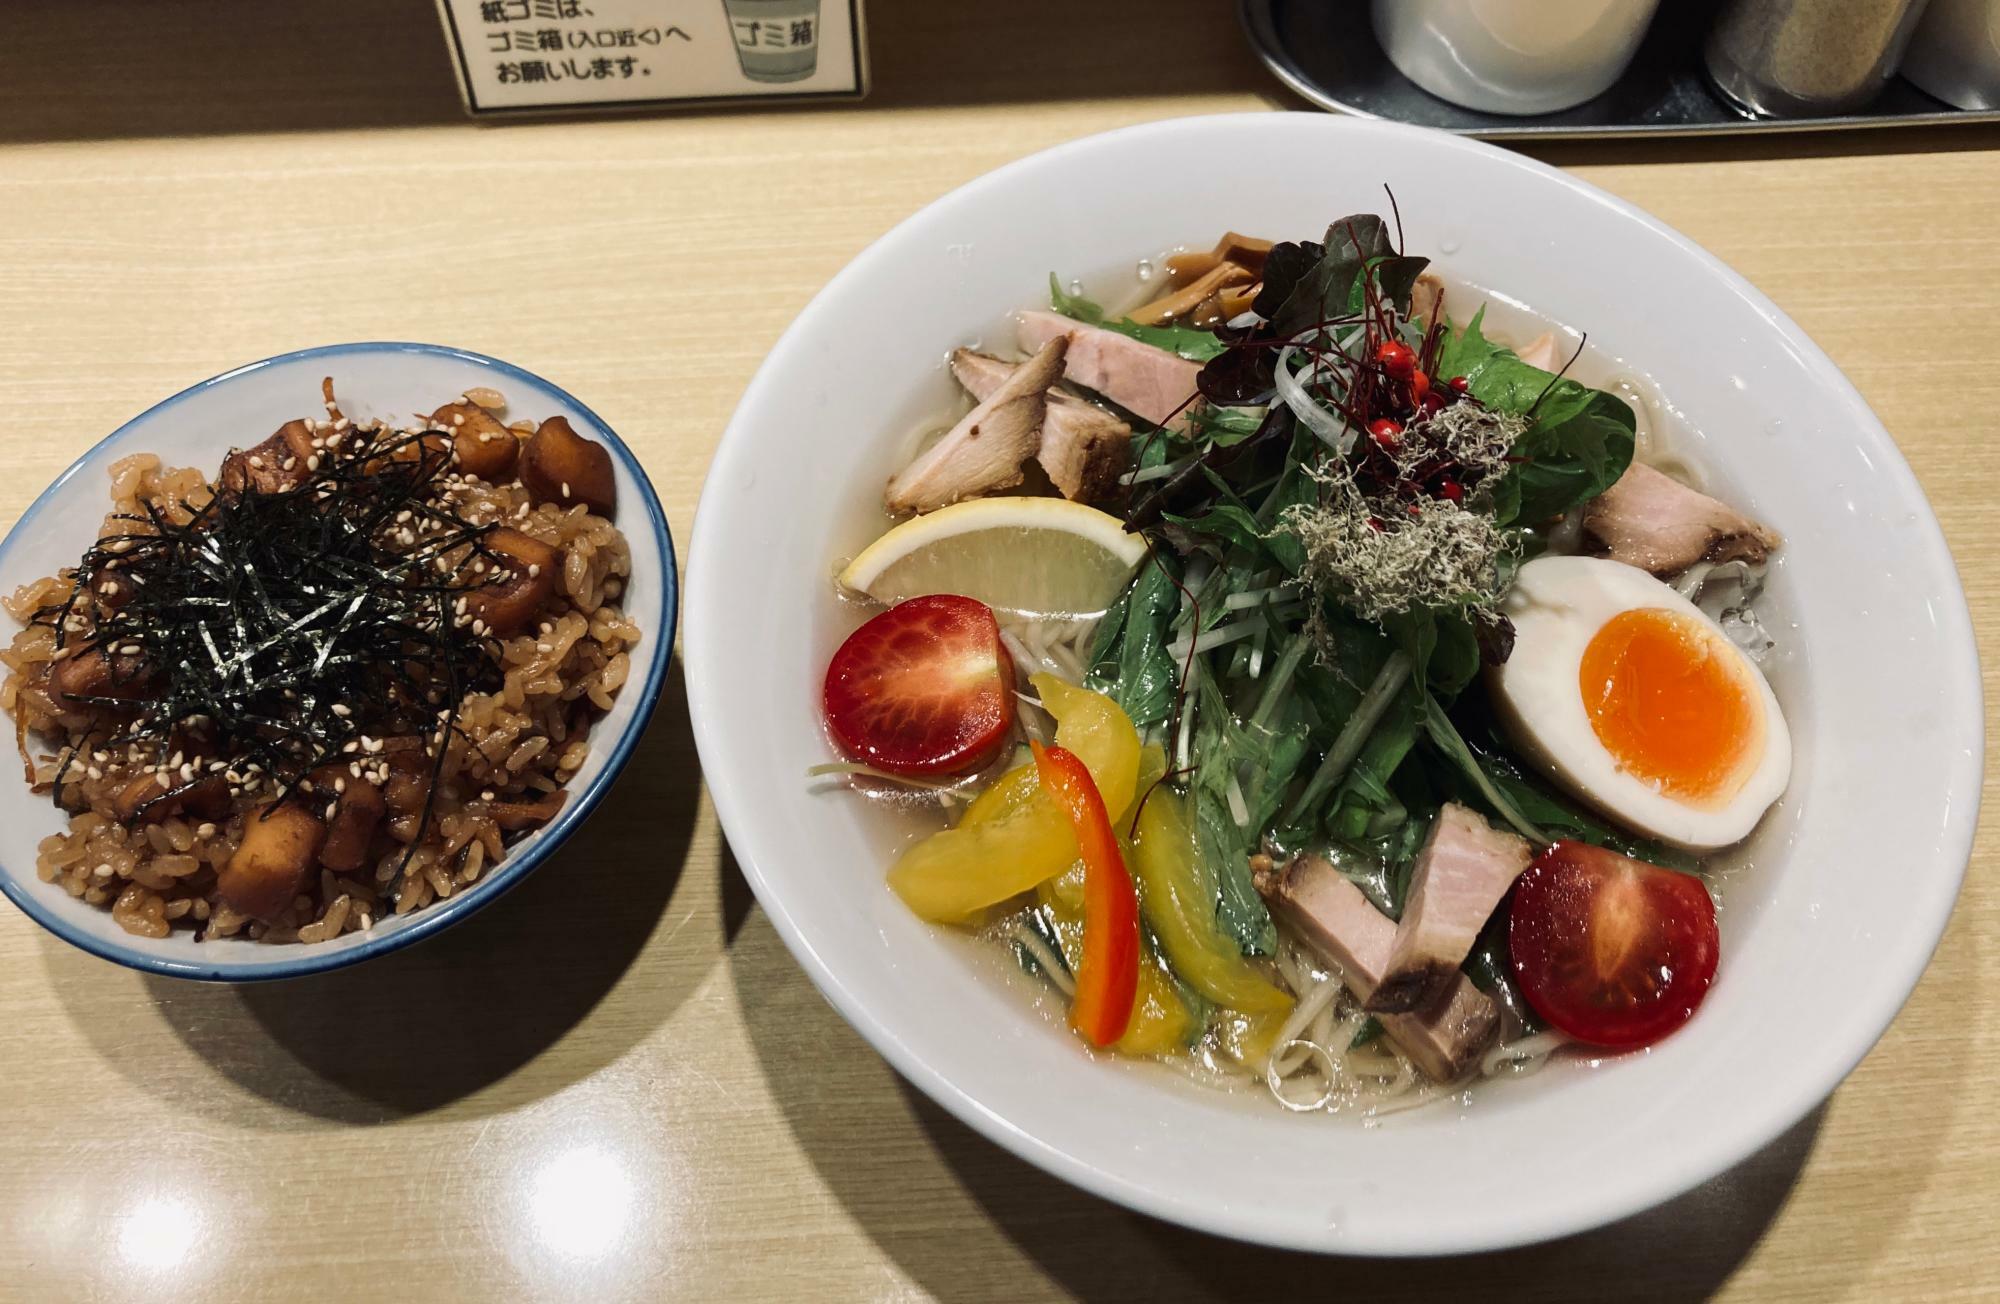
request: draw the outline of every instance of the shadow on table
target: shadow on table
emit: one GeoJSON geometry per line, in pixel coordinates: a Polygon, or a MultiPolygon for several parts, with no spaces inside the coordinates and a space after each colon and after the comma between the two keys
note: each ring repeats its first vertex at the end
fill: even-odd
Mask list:
{"type": "Polygon", "coordinates": [[[1290,103],[1289,93],[1258,63],[1243,34],[1232,0],[1018,0],[1005,4],[940,4],[933,0],[867,0],[873,91],[868,102],[876,107],[917,107],[965,104],[1259,92],[1273,103],[1290,103]]]}
{"type": "MultiPolygon", "coordinates": [[[[266,0],[205,0],[199,5],[140,0],[68,0],[20,7],[0,44],[0,143],[260,132],[336,130],[466,123],[436,9],[410,0],[343,0],[338,4],[273,4],[266,0]]],[[[941,4],[934,0],[866,0],[873,90],[867,104],[880,109],[1187,95],[1252,94],[1279,108],[1307,109],[1255,60],[1229,0],[1016,0],[1009,4],[941,4]]],[[[1561,166],[1959,151],[2000,146],[2000,127],[1971,126],[1662,140],[1630,138],[1528,145],[1525,151],[1561,166]]],[[[795,112],[747,105],[743,112],[795,112]]]]}
{"type": "MultiPolygon", "coordinates": [[[[1824,1104],[1756,1156],[1683,1197],[1607,1227],[1542,1245],[1470,1256],[1423,1260],[1332,1258],[1241,1245],[1134,1214],[1072,1188],[988,1142],[905,1084],[803,980],[765,917],[753,912],[738,930],[729,961],[745,1020],[768,1084],[798,1142],[846,1211],[914,1281],[944,1301],[1076,1297],[1085,1300],[1348,1298],[1413,1301],[1517,1298],[1694,1301],[1713,1294],[1745,1260],[1785,1205],[1827,1114],[1824,1104]]],[[[1877,1121],[1900,1141],[1898,1165],[1932,1163],[1949,1121],[1913,1100],[1906,1116],[1877,1121]]],[[[1865,1262],[1895,1233],[1901,1217],[1883,1219],[1878,1208],[1841,1224],[1841,1263],[1865,1262]]]]}
{"type": "MultiPolygon", "coordinates": [[[[433,938],[346,970],[283,982],[228,987],[147,976],[144,991],[168,1029],[216,1071],[248,1092],[295,1113],[346,1123],[378,1123],[443,1107],[496,1083],[561,1041],[614,988],[661,922],[695,826],[698,788],[684,682],[677,662],[672,665],[659,707],[615,791],[563,848],[502,898],[433,938]]],[[[97,1048],[134,1082],[191,1098],[181,1103],[239,1114],[242,1101],[233,1093],[160,1082],[163,1055],[150,1039],[107,1041],[98,1029],[122,1026],[94,1016],[108,980],[125,975],[63,946],[50,957],[52,982],[97,1048]],[[68,974],[71,958],[90,968],[68,974]]],[[[695,973],[647,1002],[644,1018],[564,1041],[559,1073],[536,1079],[535,1094],[548,1094],[612,1061],[673,1013],[700,976],[695,973]]],[[[499,1093],[491,1109],[514,1108],[524,1101],[519,1090],[499,1093]]]]}
{"type": "Polygon", "coordinates": [[[342,0],[330,4],[252,0],[203,0],[199,3],[161,3],[157,0],[66,0],[15,7],[0,45],[0,142],[403,126],[463,119],[453,71],[434,6],[409,0],[342,0]]]}
{"type": "MultiPolygon", "coordinates": [[[[269,0],[204,0],[199,4],[165,4],[155,0],[65,0],[19,8],[0,43],[0,142],[412,126],[466,121],[435,6],[415,0],[343,0],[336,4],[273,3],[269,0]]],[[[875,106],[888,107],[1248,91],[1280,95],[1278,84],[1252,58],[1228,0],[1018,0],[1006,5],[970,5],[921,0],[867,0],[875,106]]]]}
{"type": "MultiPolygon", "coordinates": [[[[1632,1218],[1557,1241],[1510,1250],[1443,1258],[1393,1260],[1314,1255],[1249,1246],[1171,1225],[1109,1206],[1034,1170],[973,1132],[906,1085],[899,1084],[918,1127],[984,1213],[1028,1259],[1066,1293],[1085,1301],[1119,1301],[1179,1292],[1200,1300],[1390,1299],[1402,1304],[1455,1303],[1471,1299],[1618,1300],[1662,1304],[1690,1304],[1712,1296],[1746,1259],[1781,1210],[1812,1150],[1826,1108],[1822,1106],[1757,1155],[1694,1191],[1632,1218]]],[[[905,1241],[885,1247],[921,1279],[925,1254],[905,1241]]],[[[977,1281],[955,1281],[941,1299],[985,1299],[977,1281]]]]}

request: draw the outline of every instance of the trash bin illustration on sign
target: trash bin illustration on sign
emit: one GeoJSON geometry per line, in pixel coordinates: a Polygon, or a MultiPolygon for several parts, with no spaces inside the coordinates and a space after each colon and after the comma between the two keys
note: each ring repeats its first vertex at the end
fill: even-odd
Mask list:
{"type": "Polygon", "coordinates": [[[772,83],[794,82],[811,77],[816,70],[820,30],[819,18],[820,0],[723,0],[743,75],[753,81],[772,83]]]}

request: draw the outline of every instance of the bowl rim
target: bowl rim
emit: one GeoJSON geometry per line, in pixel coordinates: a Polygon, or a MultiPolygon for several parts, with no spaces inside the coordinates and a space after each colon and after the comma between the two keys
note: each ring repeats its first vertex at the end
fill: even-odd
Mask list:
{"type": "Polygon", "coordinates": [[[0,864],[0,892],[43,928],[85,952],[141,972],[182,979],[230,983],[275,981],[337,970],[408,947],[473,914],[506,893],[566,841],[605,797],[641,739],[662,695],[678,622],[680,590],[674,547],[662,504],[640,461],[609,424],[569,392],[526,369],[488,355],[451,346],[397,341],[365,341],[293,350],[231,368],[162,399],[126,421],[81,454],[34,499],[0,541],[0,575],[4,575],[13,546],[53,504],[60,491],[138,427],[171,408],[239,378],[276,365],[361,354],[390,353],[447,358],[468,363],[543,390],[577,410],[605,436],[610,452],[637,489],[662,557],[662,625],[647,667],[644,690],[634,715],[614,743],[599,776],[544,829],[533,847],[503,860],[498,870],[451,899],[414,913],[408,927],[340,949],[305,947],[296,959],[274,947],[272,960],[183,960],[149,951],[142,938],[130,943],[109,940],[73,926],[63,908],[75,904],[66,896],[58,900],[34,889],[49,886],[0,864]]]}
{"type": "Polygon", "coordinates": [[[757,371],[719,441],[696,514],[687,580],[690,612],[716,607],[718,582],[706,574],[727,509],[720,485],[748,470],[748,431],[768,392],[788,382],[779,372],[799,354],[823,302],[873,277],[908,231],[935,209],[999,190],[1052,161],[1180,132],[1237,129],[1384,135],[1442,149],[1496,155],[1586,202],[1612,210],[1692,258],[1784,339],[1804,346],[1814,370],[1879,443],[1881,472],[1922,505],[1911,549],[1940,571],[1938,635],[1952,656],[1957,693],[1966,706],[1966,748],[1947,763],[1950,782],[1938,886],[1922,926],[1930,944],[1911,947],[1876,988],[1852,1001],[1850,1028],[1867,1030],[1757,1105],[1731,1111],[1714,1147],[1584,1200],[1532,1203],[1475,1231],[1448,1230],[1387,1244],[1309,1235],[1248,1209],[1226,1209],[1096,1163],[1088,1155],[1024,1129],[989,1104],[978,1083],[955,1082],[923,1059],[894,1026],[862,1003],[802,930],[758,862],[757,817],[747,795],[708,765],[722,731],[720,623],[696,615],[684,652],[692,726],[719,821],[752,890],[795,959],[842,1017],[905,1078],[967,1125],[1017,1156],[1089,1192],[1152,1216],[1243,1241],[1312,1252],[1400,1257],[1485,1251],[1547,1241],[1643,1212],[1724,1172],[1775,1140],[1830,1094],[1880,1039],[1927,969],[1962,888],[1976,830],[1984,763],[1985,720],[1978,654],[1963,584],[1935,513],[1896,443],[1853,384],[1801,327],[1744,277],[1677,229],[1613,194],[1537,159],[1446,132],[1379,120],[1251,111],[1160,119],[1066,141],[994,168],[929,201],[856,254],[801,310],[757,371]]]}

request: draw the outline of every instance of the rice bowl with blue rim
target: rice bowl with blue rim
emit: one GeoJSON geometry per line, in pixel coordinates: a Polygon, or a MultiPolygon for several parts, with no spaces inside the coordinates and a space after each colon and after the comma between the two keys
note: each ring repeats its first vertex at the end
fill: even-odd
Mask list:
{"type": "MultiPolygon", "coordinates": [[[[9,786],[0,800],[0,811],[8,815],[0,838],[0,889],[51,932],[93,953],[153,973],[225,981],[288,977],[339,967],[404,946],[463,918],[519,881],[574,830],[603,796],[639,738],[658,698],[671,648],[675,608],[675,572],[672,549],[660,504],[635,457],[601,419],[564,391],[518,368],[478,354],[422,344],[368,343],[307,350],[240,367],[169,398],[126,424],[78,460],[28,509],[0,546],[0,575],[10,596],[10,619],[17,631],[38,605],[46,607],[55,591],[33,592],[38,579],[79,564],[79,556],[95,546],[95,524],[107,508],[106,481],[98,477],[117,466],[127,496],[141,488],[187,491],[188,481],[168,485],[169,467],[195,468],[194,479],[206,480],[226,451],[253,446],[269,431],[318,409],[322,379],[332,378],[341,410],[322,419],[322,438],[344,416],[356,431],[377,421],[405,430],[432,426],[430,441],[408,440],[416,464],[424,462],[424,449],[446,445],[433,420],[411,424],[408,414],[459,411],[468,392],[537,428],[547,421],[554,435],[566,432],[603,452],[593,455],[608,462],[600,489],[586,488],[580,471],[573,501],[569,482],[546,490],[544,502],[531,501],[526,461],[520,477],[495,475],[494,485],[458,470],[455,453],[438,483],[450,493],[478,489],[479,500],[467,512],[481,525],[480,545],[456,555],[470,556],[517,524],[546,535],[562,548],[534,556],[565,562],[532,587],[536,596],[554,594],[503,641],[498,629],[461,615],[438,625],[465,643],[484,642],[495,663],[494,693],[453,696],[473,713],[464,723],[476,732],[495,722],[505,728],[479,734],[482,742],[498,736],[506,745],[495,758],[468,760],[467,782],[485,782],[485,790],[465,793],[465,810],[488,800],[496,810],[504,805],[509,778],[534,775],[533,792],[562,787],[567,795],[540,804],[554,808],[533,828],[472,830],[462,826],[452,873],[426,874],[422,863],[409,875],[410,854],[399,858],[400,869],[378,901],[347,892],[346,917],[327,918],[333,901],[318,898],[311,918],[279,913],[257,930],[266,940],[220,935],[196,942],[191,893],[151,892],[167,903],[153,912],[160,915],[175,899],[183,903],[165,931],[144,915],[136,919],[142,930],[167,932],[163,938],[135,935],[129,908],[121,925],[107,908],[133,888],[124,860],[90,851],[82,872],[86,892],[73,897],[77,857],[66,843],[63,811],[24,784],[9,786]],[[526,709],[537,699],[522,695],[523,683],[549,703],[597,700],[588,706],[558,707],[553,735],[537,743],[536,721],[504,717],[507,703],[526,709]],[[92,904],[81,898],[95,885],[93,879],[110,879],[118,897],[92,904]],[[622,534],[581,501],[594,493],[622,524],[622,534]],[[591,685],[572,674],[581,658],[610,673],[591,685]],[[396,913],[391,892],[431,897],[396,913]],[[548,527],[565,518],[577,522],[569,536],[548,527]],[[502,662],[516,671],[512,686],[500,680],[502,662]],[[311,945],[284,945],[304,928],[311,945]],[[432,882],[428,894],[411,886],[418,878],[432,882]],[[364,921],[359,912],[365,904],[376,907],[364,921]],[[590,604],[588,611],[572,600],[579,595],[590,604]]],[[[186,846],[205,825],[225,824],[207,835],[227,842],[233,835],[224,820],[198,822],[176,810],[163,819],[146,819],[144,828],[110,832],[111,793],[100,792],[91,804],[72,796],[72,805],[95,804],[95,835],[126,839],[137,865],[157,856],[197,881],[221,875],[197,850],[198,870],[184,867],[194,848],[186,846]],[[151,846],[130,844],[132,837],[151,837],[151,846]]],[[[403,835],[417,834],[407,850],[416,851],[443,836],[445,799],[431,812],[430,790],[450,794],[451,784],[423,785],[427,806],[421,820],[403,811],[391,811],[366,847],[375,854],[385,850],[382,834],[392,820],[401,819],[403,835]]],[[[481,573],[458,598],[479,610],[505,595],[506,587],[539,565],[508,572],[496,553],[475,562],[481,573]]],[[[393,739],[357,737],[340,762],[358,769],[372,765],[371,776],[387,779],[386,762],[394,757],[393,739]]],[[[112,759],[100,740],[84,751],[71,779],[88,786],[91,762],[112,759]]],[[[46,771],[56,750],[48,737],[30,736],[31,763],[46,771]]],[[[19,706],[20,684],[30,680],[13,665],[6,705],[19,706]]],[[[330,827],[341,796],[322,789],[327,805],[321,821],[330,827]]],[[[348,886],[361,888],[380,857],[373,855],[348,886]]],[[[328,473],[315,476],[315,483],[329,482],[334,456],[328,453],[328,473]]],[[[138,875],[156,885],[163,881],[141,868],[138,875]]],[[[123,649],[112,645],[104,659],[114,660],[123,649]]],[[[9,662],[33,661],[17,649],[9,662]]],[[[317,474],[321,454],[306,454],[317,474]]],[[[173,757],[175,766],[188,766],[192,757],[173,757]]],[[[358,624],[348,631],[355,639],[366,633],[358,624]]],[[[271,503],[246,490],[240,497],[271,503]]],[[[320,487],[314,493],[322,499],[333,491],[320,487]]],[[[416,502],[420,529],[425,507],[416,502]]],[[[237,461],[238,474],[250,474],[244,463],[237,461]]],[[[248,934],[247,922],[230,931],[248,934]]],[[[481,412],[466,409],[477,425],[481,412]]],[[[33,632],[15,638],[37,641],[33,632]]],[[[210,519],[203,527],[221,531],[210,519]]],[[[389,467],[384,458],[370,465],[389,467]]],[[[371,708],[362,702],[362,719],[371,708]]]]}

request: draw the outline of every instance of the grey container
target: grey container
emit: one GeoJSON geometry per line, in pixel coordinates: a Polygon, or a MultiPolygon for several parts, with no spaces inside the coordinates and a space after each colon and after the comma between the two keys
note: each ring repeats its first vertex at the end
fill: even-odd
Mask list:
{"type": "Polygon", "coordinates": [[[1933,96],[1963,109],[2000,110],[2000,0],[1931,0],[1904,57],[1901,70],[1903,77],[1933,96]]]}
{"type": "Polygon", "coordinates": [[[1894,74],[1925,7],[1926,0],[1734,0],[1720,14],[1705,47],[1706,66],[1718,89],[1748,113],[1779,118],[1820,116],[1850,112],[1869,105],[1894,74]]]}

